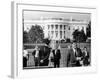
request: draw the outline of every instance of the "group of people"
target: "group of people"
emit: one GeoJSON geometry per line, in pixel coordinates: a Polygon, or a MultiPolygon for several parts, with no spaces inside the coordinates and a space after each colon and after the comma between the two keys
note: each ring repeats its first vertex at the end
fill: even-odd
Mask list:
{"type": "Polygon", "coordinates": [[[60,61],[61,55],[60,48],[59,50],[56,46],[56,49],[51,49],[50,47],[46,46],[42,49],[40,49],[36,46],[35,50],[32,52],[32,53],[34,57],[35,65],[36,67],[40,66],[44,66],[47,67],[45,66],[50,67],[54,67],[55,68],[60,66],[60,61]]]}
{"type": "MultiPolygon", "coordinates": [[[[49,67],[53,67],[55,68],[58,67],[56,68],[60,67],[61,55],[62,55],[60,46],[59,46],[54,49],[51,48],[47,45],[41,49],[37,46],[35,48],[32,53],[32,55],[34,58],[35,67],[41,67],[39,66],[49,67]]],[[[66,59],[67,57],[66,62],[66,67],[70,67],[81,66],[88,66],[90,63],[90,57],[89,52],[88,52],[86,47],[85,46],[83,50],[82,50],[79,48],[78,48],[76,43],[71,43],[73,44],[69,47],[68,47],[67,51],[68,49],[68,53],[66,55],[66,59]]],[[[26,55],[23,56],[23,67],[27,67],[27,61],[29,57],[27,53],[26,55]]],[[[24,55],[26,53],[24,50],[24,55]]]]}
{"type": "Polygon", "coordinates": [[[84,66],[88,66],[90,63],[90,56],[89,52],[88,52],[86,47],[82,48],[84,49],[82,50],[78,47],[76,43],[73,43],[68,52],[67,57],[67,67],[71,67],[84,66]]]}
{"type": "MultiPolygon", "coordinates": [[[[55,67],[60,67],[60,63],[61,55],[60,48],[59,50],[57,46],[56,49],[53,49],[51,48],[47,45],[43,46],[42,48],[40,48],[37,46],[35,46],[34,51],[33,49],[32,55],[34,59],[34,64],[35,68],[43,66],[44,67],[52,67],[57,68],[55,67]]],[[[23,67],[27,67],[27,62],[29,59],[29,55],[27,51],[28,50],[24,50],[23,54],[24,52],[23,59],[23,67]]]]}

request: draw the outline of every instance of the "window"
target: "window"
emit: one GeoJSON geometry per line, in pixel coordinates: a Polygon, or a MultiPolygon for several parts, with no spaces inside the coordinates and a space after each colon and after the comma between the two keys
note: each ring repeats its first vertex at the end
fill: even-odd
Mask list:
{"type": "Polygon", "coordinates": [[[52,35],[54,34],[54,31],[51,31],[52,35]]]}
{"type": "Polygon", "coordinates": [[[55,25],[56,29],[58,29],[58,25],[55,25]]]}
{"type": "Polygon", "coordinates": [[[64,25],[64,31],[66,29],[66,25],[64,25]]]}
{"type": "Polygon", "coordinates": [[[60,31],[60,38],[62,38],[62,31],[60,31]]]}
{"type": "Polygon", "coordinates": [[[64,30],[64,34],[65,36],[65,32],[64,30]]]}
{"type": "Polygon", "coordinates": [[[50,30],[48,33],[48,38],[50,38],[50,30]]]}
{"type": "Polygon", "coordinates": [[[66,35],[64,30],[64,37],[65,39],[65,35],[66,35]]]}
{"type": "Polygon", "coordinates": [[[55,31],[51,31],[52,36],[51,34],[52,37],[50,38],[53,38],[54,32],[55,31]]]}
{"type": "Polygon", "coordinates": [[[70,29],[70,25],[68,29],[69,31],[70,29]]]}
{"type": "Polygon", "coordinates": [[[60,29],[62,29],[62,25],[60,25],[60,29]]]}
{"type": "Polygon", "coordinates": [[[52,29],[54,28],[54,25],[51,25],[52,29]]]}

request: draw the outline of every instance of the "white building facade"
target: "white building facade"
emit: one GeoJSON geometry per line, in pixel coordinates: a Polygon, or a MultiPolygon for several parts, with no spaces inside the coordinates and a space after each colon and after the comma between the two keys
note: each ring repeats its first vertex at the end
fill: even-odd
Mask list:
{"type": "Polygon", "coordinates": [[[89,22],[88,21],[80,20],[76,20],[71,18],[71,19],[56,18],[41,18],[43,19],[35,20],[25,20],[24,23],[24,30],[28,31],[31,29],[32,25],[36,26],[34,25],[39,25],[43,28],[44,34],[44,38],[49,38],[50,40],[54,40],[57,41],[55,40],[59,41],[61,40],[68,39],[73,40],[73,34],[72,36],[73,31],[77,29],[82,30],[83,29],[86,34],[86,29],[88,25],[89,22]]]}

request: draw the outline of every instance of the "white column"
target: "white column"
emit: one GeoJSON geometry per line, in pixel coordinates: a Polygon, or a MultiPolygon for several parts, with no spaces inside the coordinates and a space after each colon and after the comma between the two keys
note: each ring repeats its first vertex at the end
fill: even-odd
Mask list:
{"type": "Polygon", "coordinates": [[[53,24],[53,32],[54,30],[53,36],[52,34],[54,41],[55,39],[55,26],[53,24]]]}
{"type": "Polygon", "coordinates": [[[49,32],[50,38],[52,41],[51,35],[52,37],[51,30],[51,24],[50,27],[49,32]]]}
{"type": "Polygon", "coordinates": [[[58,25],[58,35],[60,41],[60,25],[58,25]]]}
{"type": "Polygon", "coordinates": [[[62,36],[63,34],[62,39],[64,39],[64,25],[62,25],[62,36]]]}

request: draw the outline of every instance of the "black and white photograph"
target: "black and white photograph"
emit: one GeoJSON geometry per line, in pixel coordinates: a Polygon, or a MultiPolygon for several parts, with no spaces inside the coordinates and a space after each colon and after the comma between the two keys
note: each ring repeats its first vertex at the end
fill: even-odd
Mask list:
{"type": "Polygon", "coordinates": [[[23,50],[22,55],[23,53],[22,59],[23,69],[36,69],[53,68],[60,68],[79,67],[86,67],[91,66],[91,15],[90,13],[72,12],[54,11],[36,10],[23,10],[22,16],[23,34],[23,50]]]}

